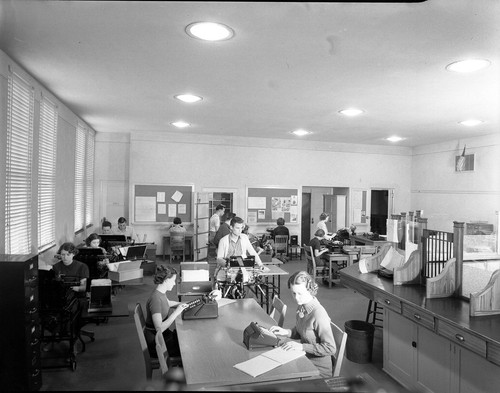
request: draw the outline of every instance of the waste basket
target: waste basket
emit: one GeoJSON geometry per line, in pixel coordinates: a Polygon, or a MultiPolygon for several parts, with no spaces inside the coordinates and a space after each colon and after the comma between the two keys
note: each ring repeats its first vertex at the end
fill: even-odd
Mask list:
{"type": "Polygon", "coordinates": [[[345,321],[345,330],[347,334],[346,351],[346,357],[351,361],[358,363],[366,363],[371,362],[372,358],[374,330],[375,330],[373,325],[364,321],[356,320],[345,321]]]}

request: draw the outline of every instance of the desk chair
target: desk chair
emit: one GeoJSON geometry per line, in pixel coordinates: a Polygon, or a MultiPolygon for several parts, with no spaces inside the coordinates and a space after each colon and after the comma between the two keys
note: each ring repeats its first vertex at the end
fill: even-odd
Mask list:
{"type": "Polygon", "coordinates": [[[170,240],[170,263],[172,263],[173,257],[176,255],[182,255],[182,262],[186,261],[185,260],[185,233],[171,233],[170,240]]]}
{"type": "Polygon", "coordinates": [[[337,349],[337,352],[334,358],[332,355],[333,376],[331,376],[336,377],[340,375],[341,368],[345,353],[347,337],[347,333],[346,333],[335,324],[331,322],[332,331],[337,349]]]}
{"type": "Polygon", "coordinates": [[[142,308],[140,303],[137,303],[134,309],[134,319],[144,359],[145,363],[146,371],[146,378],[151,381],[152,377],[152,371],[155,369],[160,369],[160,363],[158,358],[151,358],[148,348],[144,332],[146,327],[145,320],[142,308]]]}
{"type": "Polygon", "coordinates": [[[317,266],[314,254],[312,247],[304,244],[303,247],[305,251],[306,258],[307,264],[307,271],[313,278],[313,280],[316,280],[318,275],[324,276],[325,268],[328,272],[328,281],[330,286],[332,282],[332,274],[331,270],[326,266],[317,266]]]}
{"type": "Polygon", "coordinates": [[[283,255],[283,254],[287,255],[288,253],[288,235],[277,235],[274,237],[274,241],[275,253],[283,255]]]}
{"type": "Polygon", "coordinates": [[[298,235],[291,235],[290,238],[289,245],[289,249],[288,253],[291,259],[294,257],[301,258],[302,250],[302,249],[298,242],[298,235]]]}
{"type": "Polygon", "coordinates": [[[278,324],[278,326],[283,327],[287,309],[287,307],[283,302],[278,296],[274,296],[272,303],[272,306],[270,314],[271,318],[273,318],[278,324]],[[277,317],[278,315],[278,319],[276,319],[277,317]]]}
{"type": "Polygon", "coordinates": [[[159,362],[162,377],[165,377],[166,373],[167,373],[168,369],[174,366],[182,367],[182,361],[180,357],[173,357],[169,356],[168,349],[165,342],[163,335],[161,331],[157,331],[156,336],[155,334],[156,351],[159,362]]]}

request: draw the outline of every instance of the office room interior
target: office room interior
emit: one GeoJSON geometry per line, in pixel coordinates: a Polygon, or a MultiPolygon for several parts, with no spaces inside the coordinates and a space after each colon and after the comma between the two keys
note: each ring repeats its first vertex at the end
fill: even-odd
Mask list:
{"type": "MultiPolygon", "coordinates": [[[[371,199],[379,190],[387,191],[386,215],[422,210],[428,228],[453,233],[453,222],[493,224],[495,234],[498,230],[500,202],[500,52],[500,1],[434,0],[419,2],[365,2],[275,3],[231,2],[0,1],[0,205],[7,206],[9,195],[7,166],[12,128],[11,93],[13,78],[33,92],[32,137],[31,193],[26,203],[29,242],[16,254],[38,253],[39,264],[52,264],[59,245],[67,241],[80,245],[91,232],[98,232],[104,216],[116,226],[117,217],[126,216],[138,235],[157,245],[157,256],[162,255],[162,239],[172,221],[151,224],[135,221],[134,186],[143,184],[191,186],[194,194],[208,192],[232,194],[232,210],[247,222],[249,187],[298,189],[298,217],[286,224],[302,245],[312,238],[327,195],[345,195],[332,218],[331,231],[355,224],[357,233],[374,232],[371,199]],[[57,117],[53,235],[48,248],[38,242],[38,164],[41,103],[46,99],[55,107],[57,117]],[[199,21],[216,21],[230,27],[235,35],[219,42],[206,42],[188,34],[185,27],[199,21]],[[82,206],[83,217],[75,218],[75,170],[77,165],[85,165],[82,206]],[[454,72],[448,65],[467,58],[485,60],[486,67],[473,72],[454,72]],[[87,150],[83,161],[75,161],[78,130],[86,132],[87,150]],[[457,161],[463,153],[467,155],[473,170],[458,170],[457,161]],[[175,97],[187,93],[202,97],[197,103],[185,103],[175,97]],[[358,116],[345,116],[342,109],[360,109],[358,116]],[[365,190],[366,200],[360,213],[358,197],[365,190]],[[181,120],[189,124],[182,129],[172,124],[181,120]],[[479,120],[475,126],[460,124],[469,120],[479,120]],[[307,131],[306,136],[292,134],[298,129],[307,131]],[[386,138],[396,136],[402,138],[394,143],[386,138]],[[304,209],[303,196],[311,203],[304,209]]],[[[1,209],[0,253],[8,254],[18,246],[10,243],[8,220],[17,220],[1,209]]],[[[262,233],[275,224],[270,221],[249,223],[252,232],[262,233]]],[[[192,201],[192,220],[183,224],[194,232],[195,209],[192,201]]]]}

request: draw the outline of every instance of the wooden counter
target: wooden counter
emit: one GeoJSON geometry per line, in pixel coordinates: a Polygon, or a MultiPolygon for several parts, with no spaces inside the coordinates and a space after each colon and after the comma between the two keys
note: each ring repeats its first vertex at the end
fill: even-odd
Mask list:
{"type": "Polygon", "coordinates": [[[425,297],[425,287],[418,285],[394,286],[392,280],[378,277],[376,273],[360,274],[357,263],[340,271],[340,280],[342,284],[377,302],[384,307],[384,370],[390,375],[408,388],[434,392],[446,391],[453,392],[492,392],[500,385],[500,315],[480,317],[469,317],[469,302],[459,298],[439,298],[429,299],[425,297]]]}
{"type": "Polygon", "coordinates": [[[349,238],[351,242],[351,245],[369,245],[380,246],[387,243],[393,243],[383,239],[377,240],[372,240],[362,235],[350,235],[349,238]]]}

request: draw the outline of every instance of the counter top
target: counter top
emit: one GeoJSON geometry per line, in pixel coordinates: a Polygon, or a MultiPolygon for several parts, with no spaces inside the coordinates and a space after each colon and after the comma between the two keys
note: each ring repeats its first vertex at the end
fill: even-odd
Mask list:
{"type": "Polygon", "coordinates": [[[380,277],[375,273],[359,273],[358,263],[339,271],[340,275],[340,282],[344,285],[357,291],[369,298],[373,300],[376,293],[388,294],[394,296],[404,304],[419,308],[432,314],[436,319],[466,330],[470,333],[488,342],[498,345],[500,345],[500,315],[473,317],[469,317],[469,302],[463,299],[453,297],[428,299],[425,295],[425,287],[420,285],[409,285],[395,286],[390,279],[380,277]]]}

